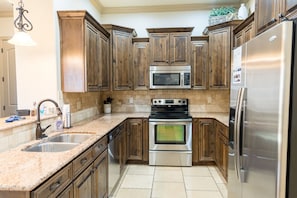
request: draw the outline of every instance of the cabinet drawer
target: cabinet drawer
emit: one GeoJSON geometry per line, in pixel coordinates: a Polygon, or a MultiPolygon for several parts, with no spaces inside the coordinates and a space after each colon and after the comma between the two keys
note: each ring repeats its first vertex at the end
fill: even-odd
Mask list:
{"type": "Polygon", "coordinates": [[[61,170],[39,187],[36,190],[32,191],[31,196],[35,198],[54,197],[55,197],[60,193],[66,188],[66,186],[70,184],[72,180],[72,165],[71,163],[61,170]]]}
{"type": "Polygon", "coordinates": [[[93,150],[92,153],[92,155],[94,159],[104,151],[107,147],[107,136],[104,136],[104,137],[100,139],[97,143],[95,143],[92,150],[93,150]]]}
{"type": "Polygon", "coordinates": [[[228,127],[227,127],[223,124],[218,121],[215,123],[217,123],[216,126],[216,131],[222,134],[227,138],[229,137],[229,132],[228,127]]]}
{"type": "Polygon", "coordinates": [[[89,165],[93,160],[92,152],[92,148],[90,148],[86,151],[73,161],[73,173],[74,177],[75,177],[89,165]]]}

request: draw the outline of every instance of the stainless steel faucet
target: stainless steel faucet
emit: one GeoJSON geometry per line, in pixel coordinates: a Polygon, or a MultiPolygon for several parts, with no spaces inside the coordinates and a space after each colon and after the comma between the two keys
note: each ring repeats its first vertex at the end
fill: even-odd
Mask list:
{"type": "Polygon", "coordinates": [[[47,135],[43,133],[52,125],[49,125],[43,129],[41,128],[40,121],[40,107],[42,103],[47,102],[51,102],[55,105],[58,112],[57,114],[60,115],[62,115],[62,112],[60,108],[57,103],[57,102],[53,101],[55,100],[50,99],[47,99],[40,101],[37,107],[37,118],[36,135],[36,139],[41,139],[45,137],[47,137],[47,135]]]}

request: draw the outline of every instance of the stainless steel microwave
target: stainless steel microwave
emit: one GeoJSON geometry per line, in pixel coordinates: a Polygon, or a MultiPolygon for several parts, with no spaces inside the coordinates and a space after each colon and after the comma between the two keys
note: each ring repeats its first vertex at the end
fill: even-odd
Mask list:
{"type": "Polygon", "coordinates": [[[150,66],[150,89],[190,89],[191,87],[191,66],[150,66]]]}

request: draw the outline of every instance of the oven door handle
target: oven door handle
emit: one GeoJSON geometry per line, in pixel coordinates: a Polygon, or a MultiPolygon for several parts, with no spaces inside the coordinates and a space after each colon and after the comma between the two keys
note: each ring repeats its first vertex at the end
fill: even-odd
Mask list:
{"type": "Polygon", "coordinates": [[[149,122],[192,122],[192,118],[188,118],[186,119],[149,119],[149,122]]]}

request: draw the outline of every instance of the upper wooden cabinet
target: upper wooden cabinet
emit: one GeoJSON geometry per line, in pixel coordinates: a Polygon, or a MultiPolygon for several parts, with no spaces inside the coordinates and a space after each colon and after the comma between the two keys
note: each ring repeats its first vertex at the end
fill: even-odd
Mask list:
{"type": "Polygon", "coordinates": [[[151,58],[150,65],[156,65],[163,66],[174,65],[179,66],[186,65],[190,65],[190,58],[191,40],[190,36],[193,29],[193,27],[188,28],[148,28],[147,31],[149,32],[150,42],[150,46],[151,58]]]}
{"type": "Polygon", "coordinates": [[[90,15],[85,11],[58,11],[60,30],[61,60],[61,70],[62,90],[65,92],[76,92],[99,91],[104,83],[107,70],[105,69],[109,67],[109,54],[105,47],[109,45],[109,33],[90,15]]]}
{"type": "Polygon", "coordinates": [[[272,26],[282,21],[282,17],[286,17],[290,19],[295,18],[297,17],[296,7],[297,9],[297,1],[295,0],[256,0],[255,5],[255,14],[256,30],[257,34],[258,34],[268,29],[272,26]]]}
{"type": "Polygon", "coordinates": [[[149,38],[134,38],[132,39],[133,45],[133,62],[134,82],[134,90],[148,90],[149,88],[149,71],[150,57],[149,42],[149,38]]]}
{"type": "Polygon", "coordinates": [[[255,27],[254,16],[254,12],[253,14],[248,17],[248,18],[235,28],[233,32],[234,32],[234,47],[236,47],[240,46],[244,43],[248,41],[254,37],[255,37],[255,27]]]}
{"type": "Polygon", "coordinates": [[[204,32],[204,33],[208,33],[209,37],[209,88],[212,89],[223,89],[221,88],[228,89],[229,87],[230,76],[231,60],[231,50],[233,46],[233,29],[243,21],[240,20],[230,21],[212,26],[208,26],[204,32]]]}
{"type": "Polygon", "coordinates": [[[132,32],[135,30],[128,28],[109,24],[105,24],[101,25],[111,34],[110,41],[112,72],[113,90],[133,90],[133,83],[132,60],[132,32]]]}
{"type": "Polygon", "coordinates": [[[191,53],[192,79],[192,89],[207,89],[208,87],[208,58],[209,54],[208,53],[209,47],[208,40],[208,36],[201,36],[197,37],[191,37],[192,47],[191,53]]]}

